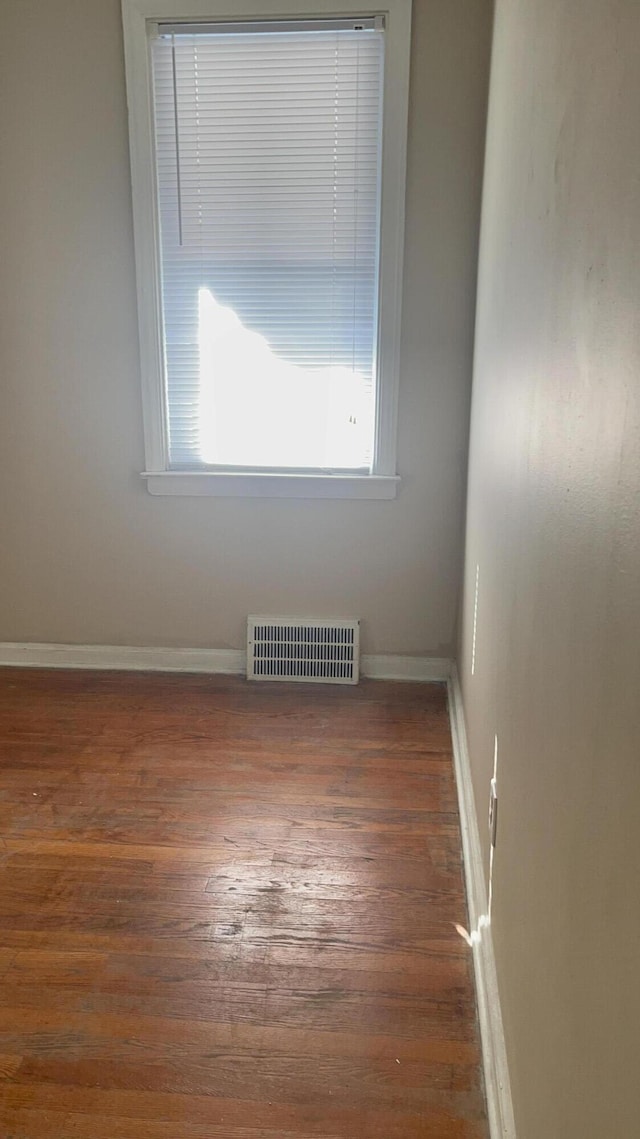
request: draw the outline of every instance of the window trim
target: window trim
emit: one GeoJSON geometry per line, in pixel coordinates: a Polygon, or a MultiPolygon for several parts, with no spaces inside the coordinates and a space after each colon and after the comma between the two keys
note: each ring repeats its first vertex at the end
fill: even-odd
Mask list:
{"type": "Polygon", "coordinates": [[[408,103],[411,0],[383,0],[381,7],[362,0],[122,0],[130,148],[145,455],[146,468],[142,476],[153,494],[387,498],[394,498],[399,480],[396,474],[396,447],[399,377],[408,103]],[[244,20],[355,16],[384,16],[385,20],[385,76],[383,98],[383,120],[378,339],[378,376],[374,462],[371,474],[353,475],[186,471],[169,470],[162,337],[159,222],[155,171],[152,84],[147,24],[162,21],[244,20]]]}

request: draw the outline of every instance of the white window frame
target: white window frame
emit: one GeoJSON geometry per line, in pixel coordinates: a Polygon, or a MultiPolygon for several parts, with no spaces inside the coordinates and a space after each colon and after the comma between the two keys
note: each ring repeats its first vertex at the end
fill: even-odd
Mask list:
{"type": "Polygon", "coordinates": [[[399,481],[396,471],[396,446],[399,375],[411,11],[411,0],[383,0],[381,7],[362,0],[122,0],[129,125],[146,470],[142,473],[150,493],[164,495],[351,498],[384,499],[395,498],[399,481]],[[376,407],[374,458],[371,474],[334,474],[259,472],[174,471],[169,469],[164,382],[159,225],[155,169],[152,85],[148,25],[159,21],[251,20],[380,16],[385,19],[385,74],[383,98],[383,124],[376,407]]]}

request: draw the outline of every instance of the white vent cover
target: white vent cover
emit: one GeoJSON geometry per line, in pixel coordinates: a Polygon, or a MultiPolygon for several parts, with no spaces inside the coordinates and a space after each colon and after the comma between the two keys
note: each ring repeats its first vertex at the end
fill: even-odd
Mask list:
{"type": "Polygon", "coordinates": [[[247,641],[247,678],[255,680],[294,680],[312,682],[355,684],[359,678],[359,620],[320,620],[304,618],[259,616],[251,614],[248,618],[247,641]]]}

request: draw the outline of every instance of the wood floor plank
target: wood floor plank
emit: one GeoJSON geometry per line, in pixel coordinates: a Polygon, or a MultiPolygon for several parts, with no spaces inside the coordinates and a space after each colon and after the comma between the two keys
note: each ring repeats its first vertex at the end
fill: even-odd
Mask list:
{"type": "Polygon", "coordinates": [[[219,1052],[242,1056],[289,1055],[312,1057],[370,1057],[392,1061],[416,1061],[423,1064],[425,1072],[431,1066],[451,1067],[471,1078],[477,1071],[475,1042],[433,1037],[404,1038],[378,1033],[365,1035],[353,1031],[319,1033],[308,1027],[288,1028],[284,1038],[280,1029],[261,1024],[157,1018],[144,1012],[133,1014],[104,1013],[98,1021],[88,1008],[75,1012],[36,1008],[0,1007],[0,1036],[2,1047],[22,1056],[27,1048],[31,1056],[69,1057],[77,1053],[94,1058],[103,1054],[122,1059],[133,1055],[151,1062],[179,1057],[201,1056],[219,1052]]]}
{"type": "Polygon", "coordinates": [[[475,1032],[473,1003],[470,999],[442,1000],[432,997],[399,997],[379,994],[366,1000],[357,992],[342,993],[329,990],[271,990],[265,985],[227,983],[221,986],[217,981],[190,987],[190,991],[163,991],[158,987],[152,992],[136,993],[113,986],[105,991],[90,991],[46,985],[14,986],[0,985],[0,1007],[24,1007],[68,1012],[89,1011],[97,1018],[111,1011],[129,1015],[145,1013],[163,1019],[260,1024],[282,1029],[305,1028],[319,1032],[345,1031],[372,1032],[382,1023],[386,1032],[399,1038],[473,1041],[475,1032]]]}
{"type": "Polygon", "coordinates": [[[445,689],[440,686],[365,681],[355,688],[247,684],[237,678],[0,669],[0,1135],[7,1139],[474,1139],[487,1137],[471,963],[468,948],[453,926],[467,921],[445,689]]]}
{"type": "Polygon", "coordinates": [[[88,1116],[101,1115],[138,1121],[166,1120],[181,1129],[184,1123],[225,1126],[227,1135],[233,1135],[233,1128],[263,1127],[293,1132],[296,1137],[300,1131],[346,1139],[353,1136],[368,1136],[374,1139],[422,1139],[426,1136],[436,1136],[440,1139],[484,1139],[485,1132],[482,1120],[464,1118],[452,1111],[424,1105],[419,1112],[399,1108],[382,1109],[364,1104],[353,1106],[333,1105],[331,1098],[331,1089],[322,1087],[311,1102],[303,1105],[291,1104],[274,1099],[262,1102],[258,1109],[255,1101],[246,1098],[237,1100],[191,1094],[115,1088],[105,1089],[39,1083],[33,1084],[12,1082],[5,1089],[5,1102],[10,1109],[29,1107],[88,1116]]]}

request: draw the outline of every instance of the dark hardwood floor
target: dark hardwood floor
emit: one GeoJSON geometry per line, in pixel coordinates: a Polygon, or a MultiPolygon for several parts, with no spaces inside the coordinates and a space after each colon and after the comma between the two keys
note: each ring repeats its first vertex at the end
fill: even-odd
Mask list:
{"type": "Polygon", "coordinates": [[[466,923],[459,830],[444,686],[364,681],[358,688],[247,683],[237,678],[3,669],[0,680],[0,1137],[8,1139],[485,1139],[486,1128],[470,956],[453,923],[466,923]]]}

